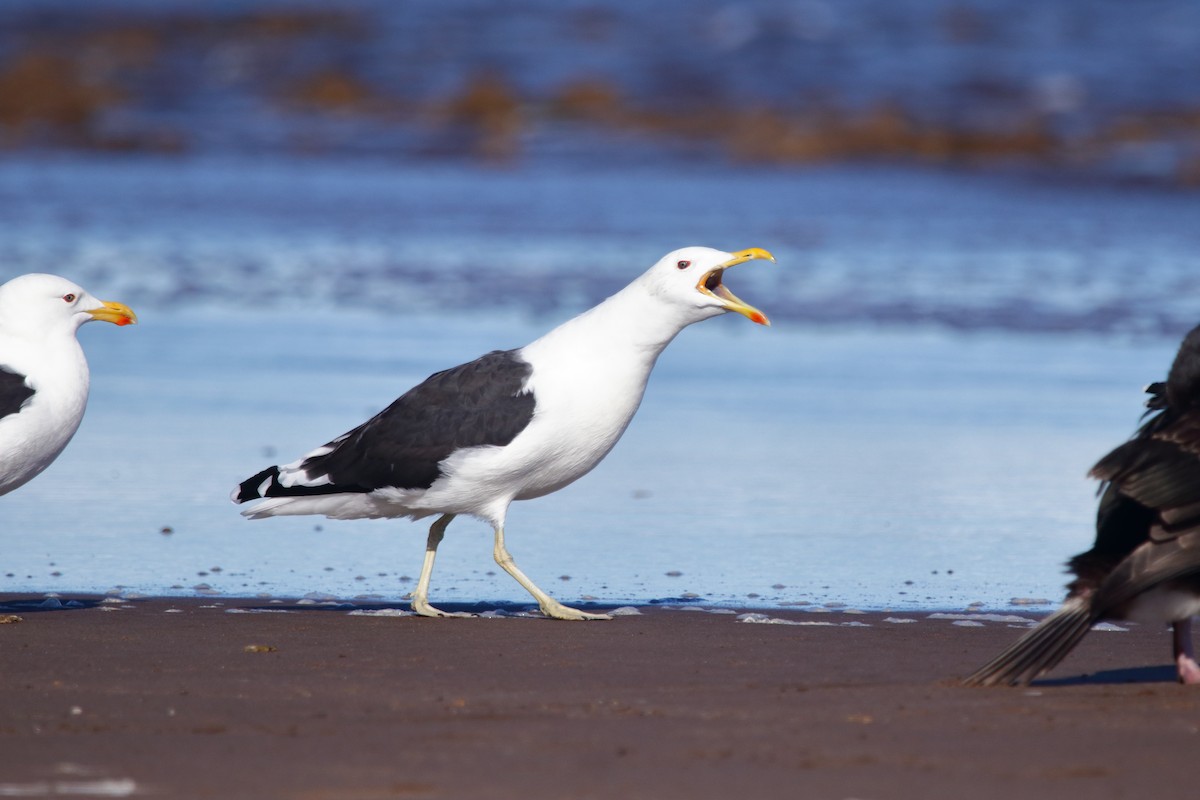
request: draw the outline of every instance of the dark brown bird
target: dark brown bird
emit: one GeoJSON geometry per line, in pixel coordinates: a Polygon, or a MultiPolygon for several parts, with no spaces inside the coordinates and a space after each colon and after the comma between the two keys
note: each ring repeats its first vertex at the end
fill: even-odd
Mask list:
{"type": "Polygon", "coordinates": [[[1094,547],[1070,559],[1067,567],[1075,576],[1063,606],[963,682],[969,685],[1026,684],[1056,666],[1098,621],[1107,619],[1170,622],[1173,627],[1174,658],[1180,683],[1200,685],[1200,670],[1192,646],[1191,617],[1200,612],[1200,325],[1185,337],[1165,382],[1148,385],[1147,418],[1133,437],[1100,460],[1089,474],[1102,481],[1094,547]]]}

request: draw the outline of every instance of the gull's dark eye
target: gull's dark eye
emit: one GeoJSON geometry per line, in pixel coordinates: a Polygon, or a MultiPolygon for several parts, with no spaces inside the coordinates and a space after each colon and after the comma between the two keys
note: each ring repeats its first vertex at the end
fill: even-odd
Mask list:
{"type": "Polygon", "coordinates": [[[691,262],[687,260],[681,260],[677,262],[677,268],[681,270],[687,269],[690,266],[691,262]]]}
{"type": "Polygon", "coordinates": [[[73,303],[76,299],[76,295],[72,293],[68,293],[61,298],[68,303],[73,303]]]}

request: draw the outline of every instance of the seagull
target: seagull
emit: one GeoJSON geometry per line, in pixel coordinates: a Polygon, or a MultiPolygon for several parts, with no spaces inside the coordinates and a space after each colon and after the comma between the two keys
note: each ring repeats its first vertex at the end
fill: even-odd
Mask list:
{"type": "Polygon", "coordinates": [[[776,260],[760,247],[730,253],[706,247],[689,247],[670,252],[621,291],[522,348],[488,353],[475,360],[430,376],[367,422],[289,464],[269,467],[242,482],[232,495],[233,502],[261,501],[241,513],[254,519],[280,515],[317,514],[336,519],[439,516],[429,529],[423,566],[409,603],[416,614],[433,617],[472,616],[445,612],[429,604],[428,593],[437,548],[455,515],[468,514],[493,526],[495,562],[531,594],[546,617],[570,620],[610,619],[609,615],[588,613],[563,605],[535,585],[517,566],[505,543],[505,520],[510,503],[556,492],[590,471],[610,452],[635,414],[658,356],[684,327],[731,311],[768,326],[767,315],[736,297],[722,282],[725,269],[754,260],[776,260]]]}
{"type": "Polygon", "coordinates": [[[89,393],[89,369],[75,333],[84,323],[99,319],[121,326],[136,323],[136,316],[125,304],[100,301],[72,282],[58,276],[38,273],[21,275],[0,286],[0,495],[7,494],[37,476],[59,456],[80,425],[89,393]]]}
{"type": "Polygon", "coordinates": [[[1067,562],[1074,578],[1063,606],[964,681],[969,685],[1026,684],[1060,663],[1097,621],[1109,619],[1172,623],[1173,653],[1179,682],[1200,685],[1200,669],[1193,650],[1191,618],[1200,612],[1200,325],[1185,336],[1166,381],[1147,385],[1147,418],[1133,437],[1100,460],[1089,473],[1101,483],[1094,547],[1067,562]]]}

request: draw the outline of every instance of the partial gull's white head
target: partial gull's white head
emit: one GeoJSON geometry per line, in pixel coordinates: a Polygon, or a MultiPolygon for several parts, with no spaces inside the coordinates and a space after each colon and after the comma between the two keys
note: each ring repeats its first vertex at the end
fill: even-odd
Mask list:
{"type": "Polygon", "coordinates": [[[123,326],[136,322],[136,316],[124,304],[100,301],[74,283],[55,275],[26,274],[0,285],[0,367],[3,383],[0,411],[0,496],[17,488],[41,473],[61,453],[78,428],[86,407],[89,385],[89,374],[84,354],[76,338],[77,329],[86,322],[99,319],[123,326]]]}
{"type": "Polygon", "coordinates": [[[690,323],[732,311],[743,315],[758,324],[769,325],[769,321],[764,313],[741,300],[723,284],[723,274],[727,268],[753,260],[776,260],[769,252],[760,248],[751,248],[735,252],[727,252],[705,247],[685,247],[669,253],[642,275],[638,282],[660,300],[672,304],[690,323]]]}
{"type": "Polygon", "coordinates": [[[17,277],[0,286],[0,330],[10,336],[40,340],[59,333],[73,335],[82,324],[95,320],[111,322],[120,326],[136,323],[136,315],[123,303],[100,301],[75,283],[55,275],[32,273],[17,277]]]}

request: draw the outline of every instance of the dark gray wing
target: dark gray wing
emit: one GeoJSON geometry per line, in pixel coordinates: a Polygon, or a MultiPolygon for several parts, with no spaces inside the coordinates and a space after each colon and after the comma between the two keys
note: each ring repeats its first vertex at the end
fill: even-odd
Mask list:
{"type": "Polygon", "coordinates": [[[1097,535],[1093,548],[1072,558],[1068,565],[1077,578],[1069,586],[1070,596],[1063,606],[994,659],[964,680],[970,685],[1027,683],[1054,666],[1085,636],[1093,622],[1108,616],[1122,616],[1136,597],[1164,585],[1200,593],[1200,326],[1186,336],[1166,381],[1147,386],[1147,417],[1133,438],[1104,456],[1089,473],[1103,482],[1097,516],[1097,535]]]}
{"type": "Polygon", "coordinates": [[[1092,549],[1073,558],[1068,565],[1077,577],[1070,585],[1070,597],[1061,608],[963,681],[968,685],[1027,684],[1059,663],[1101,618],[1124,615],[1129,603],[1144,593],[1169,583],[1200,591],[1200,458],[1196,456],[1195,416],[1189,413],[1174,421],[1159,417],[1147,423],[1135,438],[1110,452],[1092,469],[1092,475],[1104,481],[1098,510],[1096,541],[1092,549]]]}
{"type": "Polygon", "coordinates": [[[26,383],[26,376],[16,372],[5,366],[0,366],[0,418],[18,413],[35,393],[35,390],[26,383]]]}
{"type": "Polygon", "coordinates": [[[1096,613],[1118,612],[1137,596],[1165,584],[1200,592],[1200,325],[1185,336],[1164,384],[1150,385],[1148,407],[1159,412],[1148,419],[1133,439],[1112,452],[1095,467],[1092,473],[1109,483],[1105,491],[1115,490],[1121,497],[1151,513],[1148,525],[1144,513],[1135,529],[1121,533],[1098,529],[1097,545],[1122,540],[1126,545],[1143,538],[1101,581],[1091,599],[1096,613]]]}
{"type": "Polygon", "coordinates": [[[1092,597],[1092,605],[1098,617],[1107,616],[1110,611],[1119,611],[1140,595],[1167,584],[1186,586],[1194,591],[1200,591],[1200,529],[1195,529],[1164,539],[1153,539],[1140,546],[1111,572],[1092,597]]]}
{"type": "Polygon", "coordinates": [[[1143,544],[1152,540],[1163,541],[1200,526],[1200,410],[1176,414],[1168,410],[1148,420],[1135,437],[1112,451],[1095,465],[1090,474],[1104,482],[1097,514],[1097,537],[1092,549],[1073,558],[1068,566],[1080,578],[1070,586],[1073,594],[1097,588],[1114,568],[1143,544]]]}
{"type": "Polygon", "coordinates": [[[1109,489],[1157,513],[1156,523],[1166,535],[1187,530],[1200,522],[1200,410],[1190,410],[1146,426],[1137,437],[1114,450],[1094,467],[1091,474],[1107,483],[1106,495],[1109,489]]]}
{"type": "Polygon", "coordinates": [[[1097,514],[1097,535],[1092,549],[1074,556],[1068,563],[1068,568],[1077,578],[1069,585],[1070,595],[1087,593],[1095,589],[1119,563],[1139,546],[1149,540],[1150,531],[1159,517],[1156,511],[1122,494],[1115,484],[1109,483],[1103,487],[1097,514]]]}
{"type": "Polygon", "coordinates": [[[458,449],[489,445],[506,446],[531,422],[536,400],[525,387],[533,368],[514,351],[494,351],[476,360],[430,376],[370,420],[326,445],[330,451],[305,459],[300,466],[314,483],[327,479],[322,485],[280,486],[278,467],[271,467],[241,483],[236,499],[237,503],[256,498],[372,491],[383,487],[428,488],[441,474],[440,463],[458,449]]]}

